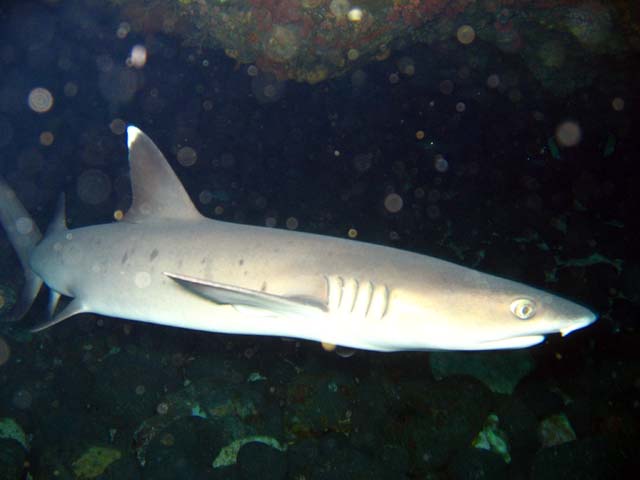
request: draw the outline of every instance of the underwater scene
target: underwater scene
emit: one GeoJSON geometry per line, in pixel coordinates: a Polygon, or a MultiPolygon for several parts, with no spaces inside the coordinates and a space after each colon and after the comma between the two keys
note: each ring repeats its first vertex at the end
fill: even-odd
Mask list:
{"type": "Polygon", "coordinates": [[[640,226],[639,215],[640,1],[630,0],[28,0],[0,2],[0,480],[343,479],[516,480],[638,478],[640,433],[640,226]]]}

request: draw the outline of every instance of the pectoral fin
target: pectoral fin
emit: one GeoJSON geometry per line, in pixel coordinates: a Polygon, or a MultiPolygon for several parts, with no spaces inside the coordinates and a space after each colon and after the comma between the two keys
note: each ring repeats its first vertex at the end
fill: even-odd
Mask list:
{"type": "Polygon", "coordinates": [[[239,307],[249,307],[281,314],[292,314],[305,315],[318,314],[326,311],[326,306],[309,298],[280,296],[227,284],[218,283],[178,274],[164,272],[164,274],[178,283],[185,288],[203,297],[220,304],[227,304],[239,307]]]}
{"type": "Polygon", "coordinates": [[[85,307],[79,299],[73,299],[69,304],[64,307],[62,311],[58,312],[54,317],[47,321],[42,323],[38,324],[30,329],[31,332],[34,333],[41,331],[63,321],[64,320],[73,316],[80,313],[85,313],[89,311],[85,307]]]}

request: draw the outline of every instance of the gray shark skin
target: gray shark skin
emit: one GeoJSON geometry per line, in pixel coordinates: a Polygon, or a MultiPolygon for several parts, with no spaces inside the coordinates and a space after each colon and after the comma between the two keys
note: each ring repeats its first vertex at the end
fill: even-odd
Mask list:
{"type": "Polygon", "coordinates": [[[41,330],[79,313],[88,312],[138,321],[212,332],[292,337],[348,347],[378,351],[424,350],[490,350],[528,347],[543,342],[545,334],[560,333],[564,335],[593,323],[597,316],[588,309],[550,293],[438,259],[383,246],[332,237],[215,221],[200,215],[162,153],[147,136],[134,126],[127,129],[133,200],[131,208],[120,222],[68,230],[65,224],[63,203],[43,239],[10,187],[0,179],[0,219],[27,273],[27,285],[15,312],[8,320],[17,320],[27,311],[43,281],[51,290],[50,319],[33,330],[41,330]],[[55,312],[61,294],[73,299],[62,311],[55,312]]]}

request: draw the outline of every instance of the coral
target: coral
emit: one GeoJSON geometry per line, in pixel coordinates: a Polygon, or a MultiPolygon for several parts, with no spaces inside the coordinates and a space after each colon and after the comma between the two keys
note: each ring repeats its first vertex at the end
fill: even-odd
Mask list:
{"type": "Polygon", "coordinates": [[[511,459],[508,441],[506,433],[499,428],[499,417],[493,413],[488,416],[483,428],[472,442],[473,447],[491,451],[501,456],[506,463],[510,463],[511,459]]]}
{"type": "Polygon", "coordinates": [[[540,422],[538,429],[538,436],[543,448],[554,446],[576,440],[576,435],[567,417],[563,413],[555,415],[551,415],[540,422]]]}
{"type": "Polygon", "coordinates": [[[276,62],[283,63],[289,61],[297,54],[299,49],[298,38],[293,27],[279,25],[275,25],[265,43],[265,53],[270,59],[276,62]]]}
{"type": "Polygon", "coordinates": [[[281,443],[276,439],[272,437],[261,435],[254,435],[235,440],[230,444],[222,448],[212,464],[213,468],[218,468],[235,464],[237,460],[238,453],[241,447],[248,443],[255,442],[262,443],[280,451],[287,451],[287,445],[281,443]]]}
{"type": "Polygon", "coordinates": [[[579,42],[586,46],[591,47],[595,46],[605,41],[609,35],[612,22],[610,13],[606,7],[596,1],[586,3],[577,7],[568,9],[564,18],[565,25],[568,31],[577,38],[579,42]]]}
{"type": "Polygon", "coordinates": [[[121,458],[123,454],[118,450],[113,448],[107,447],[92,446],[80,457],[72,463],[72,468],[75,475],[78,479],[90,479],[95,478],[103,474],[110,465],[121,458]]]}
{"type": "Polygon", "coordinates": [[[27,437],[23,430],[17,422],[11,418],[0,418],[0,439],[12,439],[16,441],[22,445],[25,450],[29,450],[29,445],[27,437]]]}
{"type": "Polygon", "coordinates": [[[120,7],[134,29],[150,33],[158,31],[180,35],[186,44],[202,48],[221,48],[239,64],[253,64],[263,73],[274,75],[279,80],[290,79],[311,84],[335,77],[374,60],[384,60],[395,46],[405,46],[410,42],[422,42],[444,49],[448,42],[455,41],[455,31],[464,23],[472,26],[480,39],[492,43],[503,52],[519,54],[530,66],[535,76],[550,80],[541,84],[557,93],[587,83],[592,76],[575,73],[558,88],[554,76],[567,67],[586,50],[592,53],[615,53],[623,49],[639,48],[622,36],[637,37],[638,28],[632,0],[611,0],[612,4],[599,0],[365,0],[358,2],[347,0],[238,0],[233,2],[222,0],[149,0],[142,2],[135,0],[109,0],[120,7]],[[565,53],[558,47],[548,54],[536,50],[540,40],[549,42],[553,33],[562,34],[565,53]],[[614,21],[623,23],[623,27],[614,29],[614,21]],[[568,37],[575,39],[575,45],[569,45],[568,37]],[[527,56],[535,57],[535,61],[528,61],[527,56]]]}

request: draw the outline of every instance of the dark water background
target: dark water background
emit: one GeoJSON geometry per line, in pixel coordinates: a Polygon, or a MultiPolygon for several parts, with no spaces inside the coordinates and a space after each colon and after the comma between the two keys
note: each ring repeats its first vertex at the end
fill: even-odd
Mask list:
{"type": "MultiPolygon", "coordinates": [[[[365,82],[355,87],[350,74],[312,86],[290,82],[280,85],[277,101],[257,100],[250,75],[221,52],[182,46],[179,39],[160,34],[146,37],[132,31],[122,40],[113,35],[120,21],[114,11],[74,2],[22,2],[0,8],[0,170],[43,230],[49,222],[59,193],[67,193],[69,228],[109,221],[130,202],[123,125],[133,123],[149,135],[166,155],[203,214],[223,220],[260,225],[273,218],[282,229],[293,216],[298,230],[344,237],[353,227],[359,239],[432,255],[554,291],[585,304],[601,314],[597,324],[562,339],[554,337],[520,357],[489,353],[484,368],[497,358],[534,365],[512,394],[496,394],[471,376],[433,377],[430,353],[387,354],[360,352],[346,359],[310,343],[185,331],[89,315],[78,316],[42,333],[30,336],[21,325],[2,325],[0,333],[12,350],[9,360],[0,367],[0,418],[13,418],[30,437],[28,449],[0,434],[2,473],[7,478],[82,478],[78,460],[95,445],[120,455],[98,478],[631,478],[640,415],[638,194],[637,57],[620,62],[595,57],[600,72],[592,86],[561,97],[541,89],[514,58],[496,52],[485,68],[457,81],[452,95],[439,92],[440,81],[457,77],[457,55],[439,56],[420,45],[393,54],[390,60],[364,66],[365,82]],[[512,450],[510,464],[496,453],[470,447],[491,412],[497,413],[512,450]],[[286,454],[257,441],[243,447],[234,466],[211,468],[218,451],[235,439],[260,433],[290,444],[286,454]],[[549,143],[558,125],[569,118],[581,126],[582,142],[555,155],[549,143]],[[552,436],[564,437],[562,414],[575,433],[575,440],[542,449],[540,423],[551,417],[552,436]],[[53,109],[40,115],[29,108],[27,95],[38,86],[53,93],[53,109]],[[513,77],[522,99],[513,102],[508,90],[486,88],[487,71],[513,77]],[[395,58],[413,58],[417,73],[390,84],[395,58]],[[143,70],[124,65],[135,44],[145,44],[150,57],[143,70]],[[186,167],[175,160],[177,151],[186,145],[198,152],[196,164],[186,167]],[[385,211],[384,198],[394,191],[405,200],[398,213],[385,211]],[[445,156],[449,167],[442,173],[433,166],[436,153],[445,156]],[[160,403],[181,414],[158,420],[160,403]],[[209,411],[205,418],[193,412],[194,397],[209,411]],[[625,99],[622,112],[611,108],[614,97],[625,99]],[[50,147],[40,141],[43,131],[55,136],[50,147]],[[267,380],[246,382],[256,371],[267,380]]],[[[22,272],[6,237],[0,237],[0,286],[19,292],[22,272]]],[[[46,299],[39,298],[23,324],[37,323],[46,316],[46,299]]],[[[483,365],[483,358],[469,356],[466,363],[483,365]]]]}

